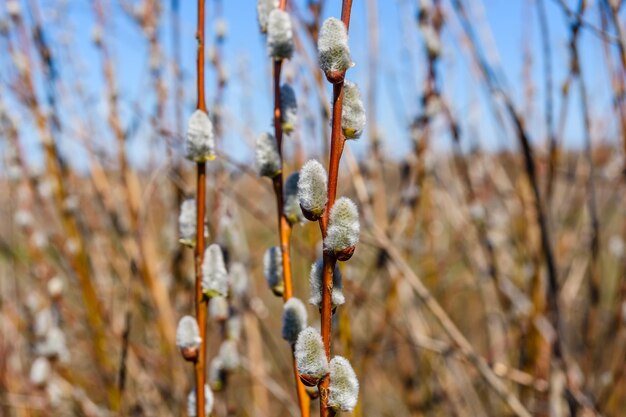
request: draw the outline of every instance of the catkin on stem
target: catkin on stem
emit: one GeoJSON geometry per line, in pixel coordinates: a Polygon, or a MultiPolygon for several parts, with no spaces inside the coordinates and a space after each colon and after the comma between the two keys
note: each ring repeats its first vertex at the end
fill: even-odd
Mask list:
{"type": "Polygon", "coordinates": [[[330,376],[328,400],[328,406],[332,408],[336,411],[344,411],[349,412],[353,410],[356,405],[358,399],[359,385],[357,377],[350,363],[346,358],[339,356],[335,356],[330,363],[330,376]]]}
{"type": "Polygon", "coordinates": [[[270,248],[265,252],[263,261],[264,269],[264,275],[269,287],[276,296],[282,296],[284,289],[282,255],[280,248],[275,246],[270,248]]]}
{"type": "Polygon", "coordinates": [[[345,71],[353,65],[348,42],[348,36],[345,24],[341,20],[331,17],[324,21],[319,33],[318,40],[319,65],[326,75],[327,78],[331,83],[343,79],[343,75],[338,75],[345,71]]]}
{"type": "Polygon", "coordinates": [[[336,254],[353,248],[358,243],[360,231],[358,209],[354,202],[346,197],[341,197],[335,201],[330,213],[326,239],[324,239],[324,249],[336,253],[336,254]]]}
{"type": "Polygon", "coordinates": [[[305,306],[300,299],[293,297],[284,303],[283,310],[282,337],[292,345],[296,343],[299,334],[307,326],[307,311],[305,306]]]}
{"type": "Polygon", "coordinates": [[[327,188],[328,180],[326,171],[322,165],[316,160],[309,160],[302,166],[298,182],[298,193],[299,203],[305,217],[312,221],[316,221],[322,216],[328,199],[327,194],[327,188]]]}
{"type": "Polygon", "coordinates": [[[267,47],[268,55],[275,60],[289,59],[292,56],[294,48],[292,28],[291,20],[288,13],[279,9],[274,9],[269,13],[267,28],[267,47]]]}
{"type": "MultiPolygon", "coordinates": [[[[317,306],[321,308],[322,301],[323,279],[323,259],[320,258],[313,263],[310,270],[310,294],[309,303],[317,306]]],[[[345,298],[343,292],[342,275],[337,264],[336,263],[333,273],[333,288],[331,296],[331,301],[333,308],[334,308],[345,303],[345,298]]]]}
{"type": "Polygon", "coordinates": [[[298,185],[300,176],[298,172],[294,172],[289,176],[285,182],[283,203],[284,207],[284,213],[287,220],[291,226],[304,221],[304,217],[299,203],[298,192],[298,185]]]}
{"type": "Polygon", "coordinates": [[[257,137],[255,154],[256,160],[256,164],[259,175],[271,178],[273,178],[281,173],[282,164],[278,150],[276,140],[273,135],[267,133],[263,133],[257,137]]]}
{"type": "Polygon", "coordinates": [[[202,266],[202,285],[203,293],[208,297],[213,297],[220,296],[224,297],[228,295],[228,276],[225,265],[222,251],[219,245],[214,243],[207,248],[204,255],[204,260],[202,266]]]}
{"type": "Polygon", "coordinates": [[[342,115],[342,123],[341,123],[343,134],[346,139],[356,139],[360,137],[366,125],[366,113],[358,86],[350,81],[346,81],[344,84],[344,93],[342,115]]]}
{"type": "Polygon", "coordinates": [[[298,371],[305,384],[309,385],[316,384],[319,379],[326,375],[329,371],[329,364],[325,353],[324,346],[320,333],[312,327],[308,327],[299,333],[295,346],[294,353],[298,371]]]}
{"type": "Polygon", "coordinates": [[[191,116],[189,120],[186,138],[186,154],[188,159],[197,162],[205,162],[215,159],[215,142],[214,138],[213,125],[207,113],[198,109],[191,116]]]}

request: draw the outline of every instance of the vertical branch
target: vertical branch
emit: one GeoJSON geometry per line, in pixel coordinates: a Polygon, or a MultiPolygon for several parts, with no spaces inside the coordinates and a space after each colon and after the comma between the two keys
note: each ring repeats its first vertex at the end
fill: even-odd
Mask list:
{"type": "MultiPolygon", "coordinates": [[[[293,283],[290,252],[291,246],[291,227],[285,215],[284,208],[283,185],[283,158],[282,141],[283,133],[281,117],[280,83],[282,66],[282,60],[273,59],[273,82],[274,104],[273,112],[274,122],[274,132],[281,165],[280,173],[273,178],[273,187],[275,194],[277,209],[277,215],[279,239],[282,258],[283,280],[284,285],[283,296],[283,302],[285,302],[293,296],[293,283]]],[[[303,384],[299,377],[295,363],[295,358],[292,351],[293,361],[293,370],[296,386],[299,409],[302,417],[308,417],[310,414],[310,400],[303,384]]],[[[280,0],[280,10],[286,10],[286,0],[280,0]]]]}
{"type": "MultiPolygon", "coordinates": [[[[206,327],[207,303],[203,296],[202,285],[202,267],[205,243],[204,238],[204,228],[206,193],[206,162],[197,162],[196,202],[197,206],[195,260],[195,303],[197,320],[200,331],[201,342],[198,358],[195,364],[196,396],[196,416],[204,416],[205,400],[204,390],[206,374],[206,327]]],[[[204,73],[204,50],[205,28],[205,0],[198,0],[197,35],[197,109],[206,112],[204,73]]]]}
{"type": "MultiPolygon", "coordinates": [[[[327,204],[320,222],[320,227],[323,239],[326,236],[330,213],[336,199],[339,165],[345,142],[341,127],[341,123],[343,104],[344,71],[339,82],[333,84],[333,101],[330,156],[328,173],[327,204]]],[[[327,358],[330,362],[331,348],[332,308],[333,273],[337,260],[335,253],[324,251],[323,260],[322,302],[321,309],[321,333],[327,358]]],[[[320,417],[335,416],[334,411],[328,408],[328,398],[329,376],[328,374],[319,381],[320,403],[320,417]]],[[[342,20],[348,31],[350,19],[352,0],[343,0],[342,9],[342,20]]]]}

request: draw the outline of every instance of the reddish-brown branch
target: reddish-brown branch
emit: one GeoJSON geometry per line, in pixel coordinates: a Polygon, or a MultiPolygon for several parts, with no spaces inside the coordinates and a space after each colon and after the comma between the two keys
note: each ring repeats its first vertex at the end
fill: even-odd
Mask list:
{"type": "MultiPolygon", "coordinates": [[[[205,398],[204,394],[206,359],[206,326],[207,304],[202,291],[202,267],[205,243],[204,234],[206,191],[206,163],[197,163],[197,195],[196,202],[197,206],[195,260],[195,303],[197,320],[200,331],[201,342],[200,347],[200,353],[195,364],[196,396],[196,415],[200,416],[205,414],[205,398]]],[[[206,112],[206,107],[204,87],[204,55],[205,19],[204,0],[198,0],[197,63],[197,109],[206,112]]]]}
{"type": "MultiPolygon", "coordinates": [[[[323,216],[320,220],[320,227],[323,239],[325,239],[329,220],[330,211],[334,204],[336,198],[339,168],[339,164],[345,143],[341,127],[341,120],[343,104],[343,91],[344,81],[333,84],[333,104],[331,138],[331,145],[328,175],[328,186],[327,190],[328,202],[323,216]]],[[[333,287],[333,273],[337,260],[336,255],[325,251],[323,258],[323,277],[321,319],[321,333],[327,358],[330,362],[331,356],[332,310],[331,296],[333,287]]],[[[328,398],[329,374],[321,379],[319,384],[320,400],[320,417],[335,416],[334,411],[328,408],[328,398]]],[[[342,19],[347,29],[349,25],[352,0],[344,0],[342,10],[342,19]]]]}
{"type": "MultiPolygon", "coordinates": [[[[282,64],[282,60],[273,60],[273,69],[274,109],[273,109],[275,137],[281,162],[281,172],[273,178],[273,185],[277,207],[277,218],[280,246],[282,258],[284,291],[283,292],[283,301],[285,302],[293,296],[293,284],[290,253],[291,227],[284,213],[283,182],[283,176],[282,169],[283,163],[282,140],[283,133],[281,120],[280,83],[282,64]]],[[[300,412],[302,417],[308,417],[310,414],[310,400],[300,379],[297,370],[294,357],[293,362],[298,401],[300,412]]],[[[286,0],[281,0],[280,7],[283,11],[286,7],[286,0]]]]}

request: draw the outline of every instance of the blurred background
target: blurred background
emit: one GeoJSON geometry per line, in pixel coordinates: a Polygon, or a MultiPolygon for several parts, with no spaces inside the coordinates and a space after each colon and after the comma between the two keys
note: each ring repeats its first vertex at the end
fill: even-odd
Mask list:
{"type": "MultiPolygon", "coordinates": [[[[532,416],[624,416],[626,408],[626,264],[625,260],[626,148],[626,8],[620,0],[355,0],[349,33],[354,66],[347,75],[361,87],[369,122],[361,139],[348,142],[341,165],[339,193],[360,203],[362,240],[352,260],[342,265],[346,302],[334,316],[333,352],[350,358],[362,386],[354,416],[514,416],[518,401],[532,416]]],[[[0,416],[184,416],[194,373],[177,352],[173,335],[180,316],[193,313],[193,253],[177,243],[180,202],[195,194],[195,165],[183,158],[187,120],[196,106],[196,2],[189,0],[0,0],[0,416]]],[[[207,166],[208,243],[218,242],[227,253],[227,264],[243,263],[249,284],[230,301],[229,316],[209,319],[208,360],[216,356],[223,338],[236,334],[240,365],[223,380],[209,376],[216,393],[215,416],[298,416],[289,347],[281,337],[282,302],[266,287],[262,265],[264,250],[277,244],[275,203],[270,180],[258,177],[254,164],[255,138],[272,129],[272,69],[252,0],[207,0],[206,99],[216,132],[218,158],[207,166]]],[[[331,88],[317,65],[316,38],[323,19],[342,13],[339,0],[289,0],[296,52],[283,66],[283,79],[295,88],[298,104],[298,126],[284,141],[286,173],[295,172],[309,158],[328,162],[331,88]]],[[[309,268],[322,247],[316,225],[308,223],[294,227],[292,253],[296,296],[307,301],[309,268]]],[[[320,319],[316,308],[308,309],[312,325],[320,319]]]]}

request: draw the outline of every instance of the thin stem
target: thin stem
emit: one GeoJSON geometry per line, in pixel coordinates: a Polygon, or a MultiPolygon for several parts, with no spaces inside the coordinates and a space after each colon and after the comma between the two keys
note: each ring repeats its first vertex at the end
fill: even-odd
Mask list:
{"type": "MultiPolygon", "coordinates": [[[[279,240],[282,258],[283,276],[284,289],[283,294],[283,301],[285,302],[293,296],[293,281],[290,255],[291,243],[291,233],[292,229],[284,213],[283,182],[283,175],[282,171],[283,165],[282,138],[283,134],[281,118],[280,84],[282,65],[282,60],[273,60],[273,69],[274,109],[273,109],[275,137],[281,165],[281,172],[273,178],[273,186],[275,194],[277,208],[279,240]]],[[[304,386],[299,377],[295,361],[295,357],[292,351],[292,357],[294,376],[296,385],[299,409],[302,417],[308,417],[310,414],[310,400],[304,386]]],[[[281,0],[280,5],[281,10],[285,10],[286,6],[286,0],[281,0]]]]}
{"type": "MultiPolygon", "coordinates": [[[[196,202],[197,206],[195,260],[195,304],[197,320],[200,331],[201,340],[198,358],[195,364],[196,396],[196,415],[201,416],[205,414],[205,398],[204,394],[206,359],[206,326],[207,304],[202,291],[202,273],[201,269],[203,261],[205,244],[204,233],[206,194],[206,166],[205,162],[198,162],[197,167],[197,195],[196,202]]],[[[206,107],[204,87],[204,50],[205,28],[205,5],[204,0],[198,0],[197,61],[197,109],[206,112],[206,107]]]]}

